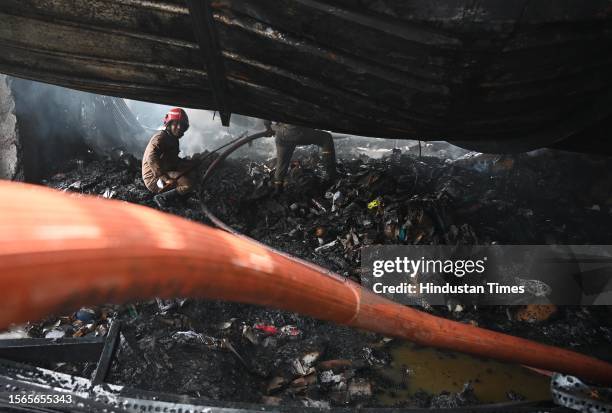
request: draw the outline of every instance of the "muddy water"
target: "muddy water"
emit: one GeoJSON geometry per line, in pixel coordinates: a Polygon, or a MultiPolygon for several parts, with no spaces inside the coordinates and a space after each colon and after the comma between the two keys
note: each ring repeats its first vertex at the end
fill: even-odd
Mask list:
{"type": "Polygon", "coordinates": [[[522,396],[527,400],[550,400],[549,378],[517,365],[512,365],[452,352],[421,347],[408,343],[395,346],[391,351],[393,362],[378,373],[394,383],[394,390],[379,396],[379,400],[386,404],[392,404],[413,395],[420,390],[433,394],[438,394],[443,391],[458,392],[462,390],[464,383],[471,382],[476,396],[482,402],[510,402],[507,393],[511,391],[522,396]]]}

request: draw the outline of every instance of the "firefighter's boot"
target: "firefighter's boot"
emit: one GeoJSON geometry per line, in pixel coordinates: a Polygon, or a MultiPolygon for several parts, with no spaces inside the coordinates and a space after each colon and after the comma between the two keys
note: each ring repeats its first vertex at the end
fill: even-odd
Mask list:
{"type": "Polygon", "coordinates": [[[154,196],[153,199],[156,204],[159,208],[166,208],[174,203],[180,198],[180,194],[177,189],[173,189],[168,191],[154,196]]]}

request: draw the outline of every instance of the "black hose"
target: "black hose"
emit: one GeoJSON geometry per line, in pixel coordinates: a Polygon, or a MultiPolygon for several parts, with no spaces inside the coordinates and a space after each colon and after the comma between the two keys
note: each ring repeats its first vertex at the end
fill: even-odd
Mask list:
{"type": "Polygon", "coordinates": [[[237,141],[212,162],[207,169],[202,179],[200,187],[200,197],[201,209],[204,215],[217,227],[231,234],[265,248],[295,262],[298,262],[315,270],[338,278],[342,280],[346,279],[340,275],[330,270],[319,266],[310,262],[299,258],[260,242],[252,238],[237,231],[225,223],[212,213],[207,207],[204,201],[204,195],[205,185],[207,181],[221,163],[232,153],[241,147],[259,138],[270,136],[270,131],[265,131],[250,135],[245,137],[237,141]]]}
{"type": "MultiPolygon", "coordinates": [[[[203,177],[201,183],[201,191],[203,191],[206,182],[218,165],[232,153],[236,150],[245,145],[259,138],[272,136],[271,135],[270,131],[265,131],[257,133],[241,138],[239,138],[231,142],[232,145],[224,152],[217,157],[211,164],[208,168],[203,177]]],[[[225,145],[217,149],[217,150],[221,149],[225,146],[229,145],[229,143],[225,145]]]]}

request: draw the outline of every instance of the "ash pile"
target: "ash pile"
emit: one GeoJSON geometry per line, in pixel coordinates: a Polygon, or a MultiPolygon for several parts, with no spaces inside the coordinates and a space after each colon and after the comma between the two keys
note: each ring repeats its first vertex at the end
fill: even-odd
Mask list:
{"type": "MultiPolygon", "coordinates": [[[[366,155],[367,151],[343,151],[339,144],[338,182],[326,186],[317,150],[297,149],[284,192],[275,194],[270,184],[274,159],[228,159],[214,174],[200,198],[214,214],[231,227],[270,246],[308,260],[360,282],[360,246],[375,244],[608,244],[612,237],[612,191],[611,162],[604,158],[549,151],[510,156],[498,156],[469,153],[450,159],[444,149],[427,146],[425,154],[445,156],[419,156],[416,148],[388,149],[380,159],[366,155]]],[[[245,305],[177,299],[91,309],[94,318],[83,323],[76,314],[29,325],[30,336],[104,334],[107,317],[123,320],[120,344],[108,381],[129,386],[218,400],[315,406],[395,406],[448,407],[479,403],[468,385],[460,392],[429,393],[423,390],[409,398],[392,399],[411,377],[397,384],[381,373],[385,368],[411,369],[393,364],[392,352],[401,342],[292,314],[245,305]]],[[[450,303],[446,308],[423,305],[426,312],[607,358],[612,338],[608,307],[516,308],[493,307],[484,312],[464,303],[450,303]]],[[[44,184],[75,195],[89,194],[156,207],[140,176],[140,160],[118,149],[109,156],[91,155],[65,163],[61,172],[45,179],[44,184]]],[[[167,211],[208,225],[198,199],[192,198],[169,207],[167,211]]],[[[67,364],[56,368],[69,373],[86,375],[88,366],[67,364]]],[[[508,398],[515,401],[521,395],[508,388],[508,398]]]]}

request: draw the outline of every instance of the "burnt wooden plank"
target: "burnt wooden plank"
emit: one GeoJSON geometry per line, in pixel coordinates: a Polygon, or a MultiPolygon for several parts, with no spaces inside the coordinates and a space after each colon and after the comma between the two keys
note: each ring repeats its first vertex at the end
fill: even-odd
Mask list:
{"type": "Polygon", "coordinates": [[[62,0],[3,0],[0,4],[0,11],[10,14],[23,16],[34,17],[43,21],[59,21],[82,25],[86,27],[96,26],[112,30],[119,30],[164,38],[194,42],[194,36],[189,21],[189,12],[183,0],[172,1],[164,0],[151,1],[143,0],[120,1],[110,0],[66,1],[62,0]]]}
{"type": "Polygon", "coordinates": [[[225,68],[215,22],[212,13],[212,9],[209,0],[186,0],[191,16],[191,23],[203,57],[207,70],[210,87],[213,93],[215,104],[219,111],[223,126],[229,126],[230,118],[230,102],[231,98],[228,93],[227,81],[225,73],[225,68]]]}
{"type": "Polygon", "coordinates": [[[65,338],[57,339],[35,338],[14,339],[0,340],[0,358],[10,359],[10,360],[26,362],[74,362],[97,361],[104,345],[104,337],[82,337],[80,338],[65,338]]]}
{"type": "Polygon", "coordinates": [[[522,14],[525,22],[532,24],[544,24],[568,21],[581,21],[604,20],[609,18],[609,2],[605,0],[593,0],[586,2],[582,0],[554,0],[524,1],[490,0],[475,2],[467,2],[463,0],[414,0],[410,1],[382,0],[324,0],[325,3],[337,5],[347,8],[387,16],[401,21],[418,22],[436,27],[443,32],[469,32],[496,31],[500,29],[502,25],[514,25],[517,16],[522,14]],[[473,24],[464,24],[467,18],[473,24]]]}
{"type": "MultiPolygon", "coordinates": [[[[513,142],[551,143],[610,116],[612,109],[609,101],[612,78],[612,18],[608,1],[552,0],[508,2],[504,0],[469,2],[458,0],[418,0],[407,2],[396,0],[219,0],[212,2],[214,25],[219,36],[219,51],[224,60],[227,87],[233,99],[227,105],[232,112],[350,133],[383,137],[513,142]]],[[[198,108],[220,109],[209,85],[210,59],[202,55],[194,36],[187,4],[182,0],[93,0],[87,3],[64,0],[6,0],[0,3],[0,71],[93,92],[198,108]]]]}
{"type": "Polygon", "coordinates": [[[119,320],[114,320],[111,324],[107,335],[104,342],[104,346],[101,352],[96,368],[92,374],[92,384],[97,385],[103,383],[105,380],[112,363],[113,358],[115,353],[120,331],[121,324],[119,320]]]}
{"type": "Polygon", "coordinates": [[[235,1],[225,0],[214,3],[220,11],[229,10],[248,16],[278,30],[306,39],[324,48],[345,53],[382,66],[387,66],[407,73],[411,76],[440,82],[449,76],[447,64],[454,54],[460,52],[462,40],[452,36],[441,35],[420,25],[399,24],[367,14],[347,10],[334,6],[311,0],[264,0],[255,2],[244,0],[235,1]]]}
{"type": "Polygon", "coordinates": [[[129,60],[141,63],[159,63],[166,64],[170,62],[180,63],[183,67],[202,68],[202,61],[196,43],[170,43],[162,38],[154,38],[139,36],[124,32],[110,31],[94,27],[84,27],[80,25],[68,25],[62,22],[42,21],[34,18],[15,16],[0,12],[0,40],[10,45],[18,45],[35,49],[73,53],[87,56],[121,60],[129,60]]]}

